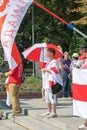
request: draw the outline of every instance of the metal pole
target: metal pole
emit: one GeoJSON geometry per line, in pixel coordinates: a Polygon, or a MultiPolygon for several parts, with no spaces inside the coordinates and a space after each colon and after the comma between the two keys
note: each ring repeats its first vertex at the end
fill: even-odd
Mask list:
{"type": "Polygon", "coordinates": [[[87,35],[86,35],[82,32],[76,28],[75,29],[74,25],[71,24],[66,21],[51,11],[39,3],[35,1],[34,0],[34,4],[41,8],[42,9],[47,12],[54,17],[60,21],[65,24],[71,29],[75,30],[77,32],[82,36],[86,38],[87,38],[87,35]]]}
{"type": "MultiPolygon", "coordinates": [[[[34,4],[32,4],[32,45],[34,45],[34,4]]],[[[33,75],[36,75],[35,64],[35,62],[33,62],[33,75]]]]}

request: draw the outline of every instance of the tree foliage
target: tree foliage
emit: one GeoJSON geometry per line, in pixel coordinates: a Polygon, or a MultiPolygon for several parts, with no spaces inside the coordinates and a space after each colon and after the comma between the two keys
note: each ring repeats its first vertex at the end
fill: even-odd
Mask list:
{"type": "Polygon", "coordinates": [[[73,22],[75,23],[73,24],[85,24],[83,25],[87,24],[87,0],[76,0],[76,4],[79,6],[74,10],[72,10],[78,13],[80,13],[80,16],[78,20],[73,22]]]}

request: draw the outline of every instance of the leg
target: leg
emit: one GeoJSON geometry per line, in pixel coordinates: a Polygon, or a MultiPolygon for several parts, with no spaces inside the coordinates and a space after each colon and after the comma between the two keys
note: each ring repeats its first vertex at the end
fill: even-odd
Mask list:
{"type": "Polygon", "coordinates": [[[51,103],[49,97],[49,90],[45,90],[45,97],[48,110],[48,112],[51,112],[51,103]]]}
{"type": "Polygon", "coordinates": [[[52,107],[53,112],[56,113],[56,104],[53,104],[52,107]]]}
{"type": "Polygon", "coordinates": [[[42,90],[42,97],[45,97],[45,91],[43,87],[42,90]]]}
{"type": "Polygon", "coordinates": [[[87,128],[87,120],[86,118],[85,125],[87,128]]]}
{"type": "Polygon", "coordinates": [[[17,85],[12,83],[12,84],[9,85],[9,87],[11,99],[12,104],[13,114],[17,114],[20,113],[20,109],[18,95],[18,89],[19,89],[17,85]]]}
{"type": "Polygon", "coordinates": [[[42,99],[44,102],[45,98],[45,90],[46,89],[42,88],[42,99]]]}
{"type": "Polygon", "coordinates": [[[19,113],[21,113],[21,111],[19,99],[19,91],[20,87],[18,85],[17,90],[17,95],[16,99],[18,104],[17,111],[19,113]]]}
{"type": "Polygon", "coordinates": [[[52,106],[52,112],[55,113],[56,113],[56,107],[57,99],[56,101],[57,96],[56,93],[54,96],[51,92],[50,97],[50,98],[52,106]]]}
{"type": "Polygon", "coordinates": [[[43,114],[41,115],[44,116],[50,115],[51,111],[51,103],[49,97],[49,90],[45,90],[45,98],[48,110],[49,111],[43,114]]]}
{"type": "Polygon", "coordinates": [[[49,112],[51,112],[51,103],[47,103],[48,111],[49,112]]]}
{"type": "Polygon", "coordinates": [[[66,96],[66,92],[67,80],[67,73],[63,73],[62,75],[63,81],[62,94],[64,96],[66,96]]]}
{"type": "Polygon", "coordinates": [[[71,80],[69,78],[68,81],[67,92],[68,96],[72,97],[71,96],[71,80]]]}
{"type": "Polygon", "coordinates": [[[83,125],[79,126],[79,130],[87,130],[87,118],[85,122],[83,125]]]}
{"type": "Polygon", "coordinates": [[[45,76],[43,72],[42,73],[42,99],[44,102],[45,98],[45,88],[44,90],[45,82],[45,76]]]}
{"type": "Polygon", "coordinates": [[[53,95],[51,91],[50,94],[50,99],[52,106],[52,111],[50,115],[49,114],[48,118],[52,118],[57,117],[56,110],[56,95],[53,95]]]}

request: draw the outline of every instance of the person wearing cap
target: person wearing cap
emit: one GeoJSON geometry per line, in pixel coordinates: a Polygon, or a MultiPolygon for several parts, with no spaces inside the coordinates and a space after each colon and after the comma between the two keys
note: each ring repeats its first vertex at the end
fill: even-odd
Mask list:
{"type": "Polygon", "coordinates": [[[72,58],[72,60],[70,68],[71,70],[77,66],[77,62],[79,57],[78,53],[73,53],[72,58]]]}
{"type": "Polygon", "coordinates": [[[78,60],[78,56],[79,57],[78,53],[73,53],[72,58],[76,60],[78,60]]]}
{"type": "Polygon", "coordinates": [[[77,67],[80,68],[87,68],[87,46],[82,45],[82,46],[79,47],[79,51],[81,55],[78,59],[77,63],[77,67]]]}
{"type": "Polygon", "coordinates": [[[70,74],[68,76],[69,79],[72,80],[72,72],[73,68],[77,68],[77,64],[78,58],[79,57],[78,53],[74,53],[73,52],[72,59],[70,67],[70,74]]]}

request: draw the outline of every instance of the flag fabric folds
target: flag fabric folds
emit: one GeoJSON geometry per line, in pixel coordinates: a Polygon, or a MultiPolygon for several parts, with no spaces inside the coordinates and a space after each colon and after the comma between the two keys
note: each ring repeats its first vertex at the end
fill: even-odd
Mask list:
{"type": "Polygon", "coordinates": [[[87,69],[73,69],[73,113],[75,116],[79,116],[83,118],[86,118],[87,120],[87,69]]]}
{"type": "Polygon", "coordinates": [[[16,42],[14,42],[12,48],[11,57],[12,55],[11,61],[12,67],[13,65],[16,69],[17,65],[18,65],[23,62],[22,61],[21,55],[18,49],[16,42]]]}
{"type": "MultiPolygon", "coordinates": [[[[16,66],[22,63],[22,59],[19,51],[17,47],[16,42],[14,42],[13,45],[11,54],[12,56],[11,60],[13,61],[11,61],[13,66],[16,66]]],[[[11,105],[11,102],[9,89],[8,85],[9,77],[7,78],[5,83],[7,87],[6,86],[7,96],[6,104],[9,106],[11,105]]]]}
{"type": "Polygon", "coordinates": [[[77,66],[80,67],[84,66],[84,68],[87,64],[86,61],[87,57],[87,53],[86,52],[82,54],[79,58],[77,62],[77,66]]]}
{"type": "Polygon", "coordinates": [[[6,58],[9,64],[9,68],[12,69],[13,69],[18,65],[15,62],[14,58],[12,56],[12,51],[14,40],[16,36],[16,34],[22,21],[23,17],[24,17],[27,10],[30,5],[32,4],[33,0],[4,0],[0,2],[0,40],[6,56],[6,58]]]}

